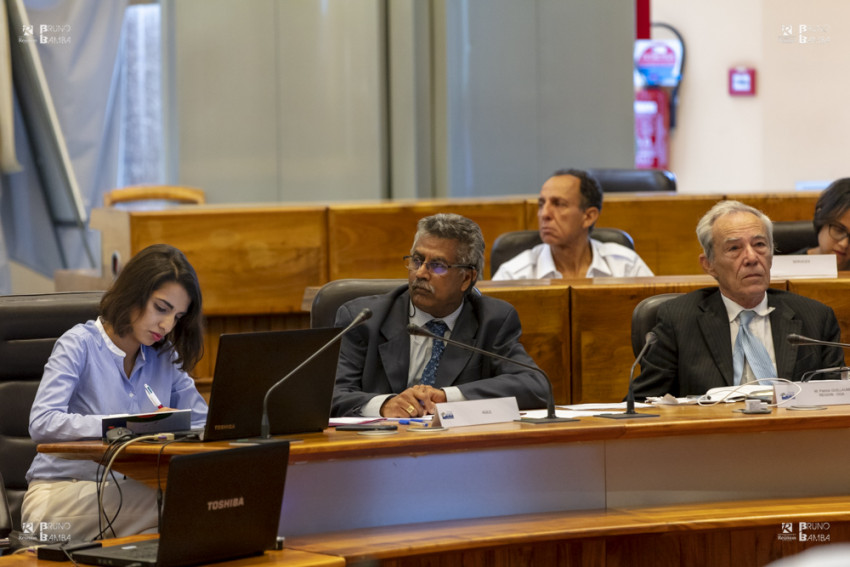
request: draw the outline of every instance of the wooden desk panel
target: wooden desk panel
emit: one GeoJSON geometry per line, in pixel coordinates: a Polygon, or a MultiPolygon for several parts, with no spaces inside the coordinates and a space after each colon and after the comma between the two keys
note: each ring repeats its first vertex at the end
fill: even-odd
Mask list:
{"type": "Polygon", "coordinates": [[[570,403],[570,328],[569,286],[563,281],[536,281],[526,280],[521,282],[480,282],[479,289],[485,294],[511,303],[517,311],[524,331],[520,340],[528,353],[548,376],[552,385],[556,404],[570,403]]]}
{"type": "Polygon", "coordinates": [[[789,280],[787,286],[789,291],[817,300],[829,306],[833,309],[838,320],[841,331],[842,341],[850,341],[850,272],[841,272],[838,279],[789,280]]]}
{"type": "MultiPolygon", "coordinates": [[[[399,201],[368,205],[331,205],[328,210],[329,280],[348,278],[381,278],[406,277],[406,272],[402,266],[402,257],[409,254],[419,219],[437,213],[456,213],[472,219],[480,225],[486,244],[486,263],[494,240],[504,232],[526,229],[523,199],[508,199],[495,201],[473,200],[415,201],[399,201]]],[[[485,263],[485,273],[489,273],[485,263]]]]}
{"type": "MultiPolygon", "coordinates": [[[[251,567],[255,566],[272,567],[345,567],[345,560],[340,556],[324,555],[293,549],[284,549],[282,550],[270,550],[259,556],[253,556],[217,563],[220,567],[251,567]]],[[[33,551],[0,557],[0,567],[55,567],[58,562],[38,559],[33,551]]],[[[124,545],[157,537],[153,535],[139,535],[104,540],[104,547],[124,545]]]]}
{"type": "Polygon", "coordinates": [[[569,557],[582,557],[581,565],[619,565],[655,567],[660,564],[679,565],[763,565],[778,557],[799,552],[820,543],[799,541],[797,528],[800,521],[830,525],[819,533],[830,536],[829,543],[850,540],[850,500],[846,497],[746,501],[651,508],[540,514],[363,529],[289,538],[286,545],[307,551],[344,557],[349,564],[368,559],[387,565],[424,565],[426,558],[439,560],[440,565],[510,565],[567,565],[569,557]],[[783,523],[794,522],[794,540],[779,540],[783,523]],[[670,557],[672,562],[659,561],[663,557],[670,557]]]}
{"type": "Polygon", "coordinates": [[[327,281],[327,235],[325,207],[267,206],[192,206],[152,212],[132,212],[113,209],[97,209],[92,212],[91,227],[103,230],[103,266],[111,266],[112,250],[118,250],[124,262],[146,246],[157,243],[171,244],[184,252],[198,274],[204,298],[204,314],[209,315],[237,315],[299,312],[304,287],[320,285],[327,281]]]}
{"type": "Polygon", "coordinates": [[[774,221],[786,221],[809,220],[813,219],[816,202],[821,192],[809,191],[790,193],[773,193],[730,195],[728,196],[759,209],[774,221]]]}
{"type": "Polygon", "coordinates": [[[657,294],[675,292],[686,292],[701,288],[716,285],[716,281],[709,276],[668,276],[651,278],[595,278],[585,283],[572,281],[570,302],[572,403],[605,402],[617,402],[622,400],[628,390],[629,370],[634,361],[634,354],[631,345],[631,319],[634,308],[642,299],[657,294]]]}
{"type": "MultiPolygon", "coordinates": [[[[628,421],[589,417],[570,423],[543,425],[508,423],[458,428],[427,434],[409,432],[404,425],[397,434],[384,437],[365,437],[353,432],[329,431],[298,436],[303,442],[292,444],[280,533],[288,537],[418,522],[437,522],[525,514],[662,507],[783,498],[846,497],[850,488],[850,455],[833,449],[850,442],[850,406],[832,406],[820,412],[798,412],[780,409],[766,415],[746,415],[732,411],[742,404],[723,404],[710,407],[687,406],[655,408],[660,417],[628,421]],[[425,469],[444,479],[437,490],[411,482],[425,469]],[[414,490],[415,510],[396,504],[410,500],[414,490]],[[734,458],[736,475],[728,475],[728,459],[734,458]],[[730,451],[730,442],[747,451],[730,451]],[[764,476],[765,469],[777,473],[764,476]]],[[[154,472],[160,446],[129,446],[116,463],[116,470],[135,476],[146,468],[154,472]]],[[[38,450],[75,458],[99,459],[106,446],[98,441],[41,445],[38,450]]],[[[229,448],[228,442],[172,445],[165,447],[165,464],[172,455],[229,448]]],[[[699,520],[710,526],[710,516],[699,520]]]]}

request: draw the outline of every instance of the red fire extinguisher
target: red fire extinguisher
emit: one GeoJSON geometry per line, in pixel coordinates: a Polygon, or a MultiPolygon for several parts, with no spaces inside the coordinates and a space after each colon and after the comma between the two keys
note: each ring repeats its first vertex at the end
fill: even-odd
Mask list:
{"type": "Polygon", "coordinates": [[[638,90],[635,94],[634,112],[635,116],[635,167],[639,169],[668,169],[669,163],[668,154],[669,128],[670,130],[669,97],[664,88],[656,87],[645,87],[638,90]]]}
{"type": "Polygon", "coordinates": [[[675,39],[639,39],[635,41],[634,61],[635,65],[635,97],[634,104],[635,126],[635,167],[639,169],[669,169],[669,141],[671,130],[676,127],[676,110],[678,103],[678,94],[684,68],[685,56],[685,48],[683,39],[676,29],[664,23],[651,23],[652,27],[666,29],[674,35],[675,39]]]}

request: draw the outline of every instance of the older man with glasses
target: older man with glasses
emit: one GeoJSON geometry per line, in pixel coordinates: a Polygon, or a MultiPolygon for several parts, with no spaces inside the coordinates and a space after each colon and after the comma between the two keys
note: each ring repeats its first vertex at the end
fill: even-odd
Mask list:
{"type": "Polygon", "coordinates": [[[365,307],[372,309],[372,318],[346,335],[341,345],[332,412],[333,416],[375,416],[407,418],[433,413],[437,402],[515,396],[521,409],[545,408],[548,392],[547,380],[541,373],[452,346],[427,337],[411,336],[406,331],[408,324],[424,327],[432,332],[527,364],[535,365],[520,343],[521,325],[515,309],[506,302],[481,295],[473,286],[483,270],[485,245],[480,228],[472,221],[456,214],[438,214],[420,220],[410,255],[403,258],[410,283],[384,295],[359,298],[340,306],[335,325],[345,327],[365,307]]]}

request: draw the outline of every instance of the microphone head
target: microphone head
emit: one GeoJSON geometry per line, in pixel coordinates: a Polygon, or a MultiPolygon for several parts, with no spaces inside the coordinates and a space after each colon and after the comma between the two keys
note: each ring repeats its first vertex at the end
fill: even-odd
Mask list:
{"type": "Polygon", "coordinates": [[[362,321],[369,320],[372,316],[372,311],[370,308],[366,307],[367,308],[362,309],[358,316],[362,321]]]}
{"type": "Polygon", "coordinates": [[[787,336],[787,342],[792,345],[803,345],[808,344],[812,341],[807,338],[801,335],[794,333],[792,333],[787,336]]]}
{"type": "Polygon", "coordinates": [[[645,344],[647,345],[651,345],[655,344],[657,340],[657,336],[654,332],[650,331],[646,333],[645,340],[645,344]]]}
{"type": "Polygon", "coordinates": [[[414,324],[407,324],[407,330],[408,334],[412,336],[424,336],[428,337],[431,336],[430,332],[425,329],[414,324]]]}

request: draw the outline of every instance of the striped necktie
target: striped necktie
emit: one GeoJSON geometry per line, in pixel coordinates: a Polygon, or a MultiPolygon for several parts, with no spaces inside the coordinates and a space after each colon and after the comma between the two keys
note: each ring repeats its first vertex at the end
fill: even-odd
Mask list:
{"type": "MultiPolygon", "coordinates": [[[[436,372],[439,365],[442,354],[446,344],[444,341],[434,339],[430,358],[423,372],[420,382],[423,385],[433,386],[435,382],[436,372]]],[[[441,320],[433,319],[425,324],[425,328],[439,337],[443,337],[448,328],[445,322],[441,320]]]]}
{"type": "Polygon", "coordinates": [[[753,310],[744,310],[739,313],[739,328],[733,355],[733,364],[735,385],[741,384],[744,374],[745,362],[749,364],[756,378],[769,378],[777,376],[776,370],[764,345],[750,332],[749,325],[755,315],[753,310]]]}

